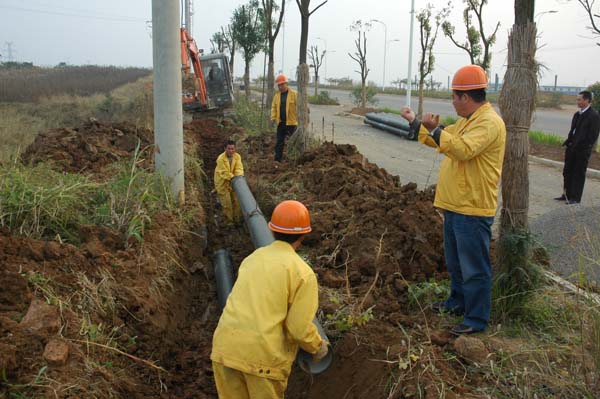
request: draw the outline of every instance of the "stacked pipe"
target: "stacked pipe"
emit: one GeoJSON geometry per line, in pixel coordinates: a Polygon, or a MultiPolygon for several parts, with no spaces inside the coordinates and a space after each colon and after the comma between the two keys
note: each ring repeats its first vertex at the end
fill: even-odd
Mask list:
{"type": "Polygon", "coordinates": [[[390,113],[367,113],[365,116],[364,123],[372,126],[381,130],[387,131],[396,135],[407,138],[410,140],[416,140],[417,136],[414,132],[411,133],[409,125],[405,119],[398,115],[390,113]]]}
{"type": "MultiPolygon", "coordinates": [[[[236,195],[251,237],[252,242],[255,248],[259,248],[270,244],[275,240],[260,209],[248,186],[244,176],[237,176],[232,179],[232,187],[236,195]]],[[[224,250],[220,250],[214,253],[215,273],[217,284],[217,291],[219,304],[223,310],[228,296],[232,289],[234,281],[230,256],[228,251],[224,250]]],[[[333,360],[333,354],[330,348],[328,353],[322,360],[317,363],[312,363],[312,355],[300,349],[297,355],[296,360],[302,369],[312,374],[319,374],[327,370],[333,360]]],[[[312,321],[317,328],[320,336],[324,339],[328,339],[323,329],[316,318],[312,321]]]]}

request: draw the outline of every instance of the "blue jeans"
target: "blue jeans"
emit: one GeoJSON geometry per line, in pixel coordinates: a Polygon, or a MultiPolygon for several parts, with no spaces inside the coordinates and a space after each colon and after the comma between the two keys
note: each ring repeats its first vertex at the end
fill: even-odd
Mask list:
{"type": "Polygon", "coordinates": [[[444,215],[444,246],[446,265],[451,278],[451,291],[450,296],[445,303],[446,308],[464,314],[464,324],[476,330],[485,330],[490,317],[492,275],[489,251],[491,236],[491,227],[493,223],[494,217],[469,216],[445,210],[444,215]]]}

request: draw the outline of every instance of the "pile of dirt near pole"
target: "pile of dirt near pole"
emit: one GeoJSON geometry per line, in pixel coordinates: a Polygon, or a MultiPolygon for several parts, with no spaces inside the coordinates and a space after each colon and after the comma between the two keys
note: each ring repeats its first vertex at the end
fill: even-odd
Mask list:
{"type": "MultiPolygon", "coordinates": [[[[70,128],[66,127],[49,130],[38,135],[34,141],[24,152],[21,157],[22,163],[35,165],[42,162],[48,162],[57,170],[74,173],[95,173],[100,171],[109,164],[132,157],[138,145],[141,151],[146,150],[154,141],[152,130],[137,127],[128,123],[120,123],[112,125],[104,124],[92,119],[80,127],[70,128]]],[[[148,167],[154,157],[149,156],[144,166],[148,167]]]]}

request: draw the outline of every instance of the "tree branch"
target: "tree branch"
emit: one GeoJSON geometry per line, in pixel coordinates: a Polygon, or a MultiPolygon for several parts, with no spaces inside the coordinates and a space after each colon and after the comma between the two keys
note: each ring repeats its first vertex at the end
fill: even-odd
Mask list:
{"type": "Polygon", "coordinates": [[[326,0],[314,9],[312,10],[314,11],[309,12],[309,16],[313,14],[315,12],[321,7],[329,1],[327,0],[326,0]]]}

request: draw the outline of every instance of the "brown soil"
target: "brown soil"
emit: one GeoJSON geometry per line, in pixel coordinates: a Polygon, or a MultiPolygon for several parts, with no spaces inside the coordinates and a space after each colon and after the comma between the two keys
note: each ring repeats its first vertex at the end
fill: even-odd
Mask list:
{"type": "Polygon", "coordinates": [[[364,116],[366,115],[366,113],[376,112],[376,109],[374,108],[367,107],[363,108],[359,107],[355,107],[349,112],[352,114],[364,116]]]}
{"type": "MultiPolygon", "coordinates": [[[[530,154],[535,156],[552,160],[560,162],[564,162],[564,158],[565,148],[560,146],[546,144],[540,143],[530,143],[530,154]]],[[[589,161],[588,168],[591,169],[600,170],[600,153],[597,152],[593,152],[589,161]]]]}

